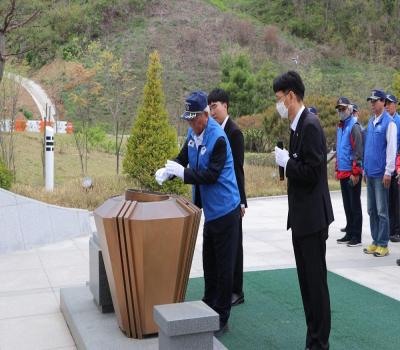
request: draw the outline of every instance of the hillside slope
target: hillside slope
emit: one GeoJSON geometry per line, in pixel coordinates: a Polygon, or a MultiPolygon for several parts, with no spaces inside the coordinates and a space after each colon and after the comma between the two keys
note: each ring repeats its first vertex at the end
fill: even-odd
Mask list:
{"type": "MultiPolygon", "coordinates": [[[[133,97],[135,104],[139,102],[145,79],[146,66],[149,53],[155,49],[159,50],[164,68],[164,88],[167,98],[167,107],[171,117],[181,114],[183,97],[190,91],[196,89],[210,90],[220,82],[220,59],[222,53],[227,52],[234,55],[240,52],[247,52],[251,56],[255,70],[265,61],[269,61],[276,73],[289,69],[298,69],[305,79],[308,94],[337,96],[345,94],[367,108],[365,97],[374,86],[390,90],[394,69],[344,56],[343,50],[290,35],[274,25],[261,23],[258,19],[233,8],[221,8],[214,5],[219,1],[193,0],[158,0],[150,3],[142,14],[131,14],[126,21],[114,21],[109,31],[104,31],[99,40],[125,60],[134,74],[136,81],[135,93],[133,97]]],[[[80,69],[54,69],[53,65],[60,66],[60,59],[33,74],[51,93],[60,105],[62,105],[61,91],[71,85],[80,69]],[[48,71],[52,71],[51,80],[48,76],[48,71]]],[[[71,66],[71,62],[63,65],[71,66]]]]}

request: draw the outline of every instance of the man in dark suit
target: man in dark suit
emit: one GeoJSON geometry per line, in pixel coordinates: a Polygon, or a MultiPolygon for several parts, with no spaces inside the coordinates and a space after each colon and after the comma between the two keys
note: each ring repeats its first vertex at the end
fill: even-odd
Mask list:
{"type": "Polygon", "coordinates": [[[240,129],[234,121],[228,116],[229,100],[228,94],[222,89],[216,88],[208,96],[208,103],[211,115],[221,126],[224,130],[231,146],[234,163],[234,169],[240,195],[241,214],[238,245],[233,281],[232,306],[238,305],[244,302],[243,283],[243,247],[242,242],[243,238],[242,231],[242,219],[245,213],[245,208],[247,207],[247,203],[245,191],[244,167],[244,138],[240,129]]]}
{"type": "Polygon", "coordinates": [[[304,85],[298,73],[294,71],[289,71],[274,79],[273,86],[277,102],[276,107],[278,112],[282,118],[289,118],[291,122],[291,130],[289,151],[275,147],[276,164],[284,168],[288,183],[288,199],[289,209],[287,227],[292,229],[292,238],[299,282],[307,324],[306,349],[329,349],[329,337],[331,325],[330,299],[327,281],[326,254],[326,240],[328,236],[328,227],[334,219],[327,179],[326,139],[318,118],[304,107],[303,101],[305,89],[304,85]]]}

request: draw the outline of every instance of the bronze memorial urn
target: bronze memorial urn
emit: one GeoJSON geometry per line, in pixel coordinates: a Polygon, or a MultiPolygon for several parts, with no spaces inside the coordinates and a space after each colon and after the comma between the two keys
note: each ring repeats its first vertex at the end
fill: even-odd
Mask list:
{"type": "Polygon", "coordinates": [[[141,338],[146,335],[157,333],[158,329],[153,320],[153,305],[174,303],[184,301],[201,215],[201,210],[183,197],[179,196],[133,190],[127,190],[124,196],[112,197],[95,210],[94,214],[113,302],[119,326],[128,337],[141,338]]]}

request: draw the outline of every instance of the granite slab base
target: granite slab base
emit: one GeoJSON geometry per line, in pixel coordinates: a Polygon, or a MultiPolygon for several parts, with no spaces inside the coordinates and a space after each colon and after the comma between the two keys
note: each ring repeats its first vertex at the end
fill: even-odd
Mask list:
{"type": "MultiPolygon", "coordinates": [[[[61,311],[69,328],[78,350],[140,350],[159,350],[158,336],[153,336],[143,339],[137,339],[127,338],[119,328],[115,313],[101,313],[95,304],[91,293],[87,285],[82,287],[62,288],[60,291],[60,305],[61,311]]],[[[227,348],[214,337],[214,350],[227,350],[227,348]]]]}

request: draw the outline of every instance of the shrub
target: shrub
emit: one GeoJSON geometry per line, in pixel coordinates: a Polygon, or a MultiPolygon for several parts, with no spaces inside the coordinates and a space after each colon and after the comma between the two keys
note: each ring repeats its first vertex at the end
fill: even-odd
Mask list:
{"type": "Polygon", "coordinates": [[[262,119],[260,115],[247,115],[237,118],[236,121],[237,125],[243,130],[243,129],[256,128],[261,128],[262,126],[262,119]]]}
{"type": "Polygon", "coordinates": [[[255,166],[262,166],[267,167],[265,166],[272,167],[276,167],[275,158],[273,154],[274,153],[254,153],[246,152],[245,155],[245,164],[255,166]]]}
{"type": "Polygon", "coordinates": [[[0,160],[0,188],[5,188],[3,189],[9,190],[11,187],[12,182],[13,178],[12,173],[6,166],[2,160],[0,160]]]}
{"type": "Polygon", "coordinates": [[[27,110],[23,110],[23,115],[24,115],[26,119],[31,120],[33,119],[33,114],[32,112],[27,110]]]}
{"type": "Polygon", "coordinates": [[[161,76],[162,68],[159,55],[155,50],[150,56],[147,74],[147,80],[144,89],[143,100],[139,108],[137,116],[129,138],[127,142],[127,149],[123,164],[124,171],[139,182],[141,186],[147,189],[152,190],[168,192],[172,192],[180,194],[186,192],[186,188],[180,180],[176,179],[166,182],[161,188],[155,180],[154,175],[158,168],[163,167],[167,159],[172,159],[178,154],[177,139],[176,131],[169,124],[168,117],[165,106],[165,97],[162,88],[161,76]]]}
{"type": "Polygon", "coordinates": [[[250,129],[245,129],[243,130],[244,142],[245,149],[246,151],[255,152],[262,152],[265,150],[264,133],[262,129],[252,128],[248,128],[250,129]]]}
{"type": "Polygon", "coordinates": [[[265,45],[267,49],[273,48],[278,46],[280,42],[279,36],[279,32],[277,27],[273,25],[269,25],[264,28],[264,37],[263,37],[265,45]]]}

